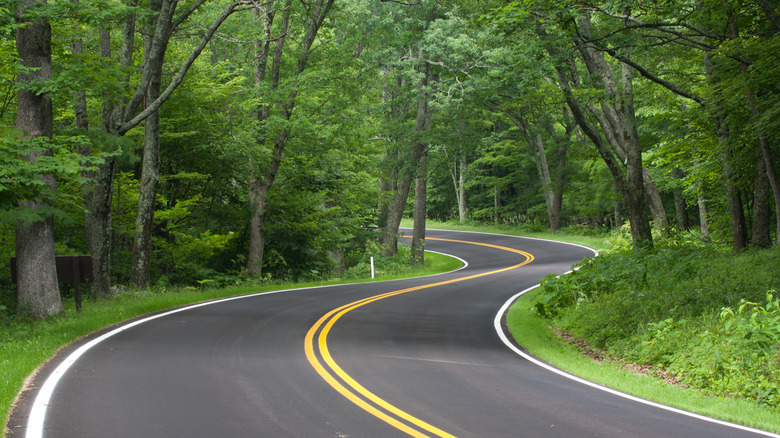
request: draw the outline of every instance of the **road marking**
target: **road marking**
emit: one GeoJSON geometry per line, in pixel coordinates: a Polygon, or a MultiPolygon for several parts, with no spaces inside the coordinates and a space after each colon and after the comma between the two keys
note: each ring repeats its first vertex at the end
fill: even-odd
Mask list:
{"type": "Polygon", "coordinates": [[[317,321],[307,334],[305,340],[305,353],[310,363],[320,376],[337,391],[360,408],[413,437],[426,437],[435,436],[445,438],[455,438],[450,434],[437,428],[387,402],[368,390],[346,373],[330,355],[327,343],[327,337],[331,329],[342,316],[353,310],[371,303],[390,297],[500,273],[521,267],[533,261],[535,257],[530,253],[512,248],[483,243],[440,238],[426,238],[432,240],[468,244],[488,247],[520,254],[526,258],[523,262],[504,268],[449,280],[394,291],[362,299],[342,306],[332,310],[317,321]]]}

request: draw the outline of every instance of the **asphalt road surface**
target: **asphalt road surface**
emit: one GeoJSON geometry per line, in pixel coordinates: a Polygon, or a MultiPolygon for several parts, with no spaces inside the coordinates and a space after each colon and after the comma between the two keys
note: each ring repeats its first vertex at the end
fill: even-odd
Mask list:
{"type": "Polygon", "coordinates": [[[162,313],[98,333],[66,349],[42,369],[22,397],[8,425],[11,437],[368,437],[641,437],[728,438],[761,436],[760,432],[735,428],[637,402],[559,375],[522,357],[503,343],[493,320],[506,301],[550,273],[562,273],[593,252],[578,246],[506,236],[429,230],[426,248],[454,255],[468,262],[468,267],[456,272],[419,279],[285,291],[231,299],[162,313]]]}

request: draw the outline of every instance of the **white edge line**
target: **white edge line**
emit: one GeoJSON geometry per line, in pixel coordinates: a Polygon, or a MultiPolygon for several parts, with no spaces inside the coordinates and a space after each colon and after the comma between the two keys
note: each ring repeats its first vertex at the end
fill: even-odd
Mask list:
{"type": "MultiPolygon", "coordinates": [[[[264,295],[295,291],[308,290],[365,283],[347,283],[301,288],[262,292],[225,298],[194,304],[157,314],[122,325],[84,344],[64,359],[45,380],[34,400],[29,414],[25,438],[42,438],[44,427],[46,411],[56,386],[71,366],[85,353],[100,343],[124,331],[141,324],[177,313],[204,306],[264,295]]],[[[449,272],[456,272],[466,268],[469,264],[464,260],[456,256],[434,251],[426,251],[452,257],[462,262],[464,266],[449,272]]],[[[384,281],[376,281],[372,283],[398,281],[407,279],[396,279],[384,281]]],[[[440,273],[415,278],[423,278],[446,274],[440,273]]]]}
{"type": "MultiPolygon", "coordinates": [[[[505,345],[517,354],[530,362],[551,372],[584,385],[633,401],[657,408],[719,425],[770,437],[780,438],[780,435],[770,432],[717,419],[643,399],[581,378],[557,368],[530,355],[520,349],[506,336],[501,323],[510,306],[521,296],[537,288],[541,284],[537,284],[512,296],[499,310],[494,320],[494,327],[499,337],[505,345]]],[[[523,239],[543,240],[577,246],[591,250],[598,256],[599,254],[595,249],[582,245],[545,239],[501,234],[504,236],[515,237],[523,239]]],[[[440,230],[444,231],[469,232],[457,230],[440,230]]],[[[569,271],[561,275],[569,274],[574,271],[569,271]]],[[[484,235],[493,233],[480,233],[484,235]]]]}

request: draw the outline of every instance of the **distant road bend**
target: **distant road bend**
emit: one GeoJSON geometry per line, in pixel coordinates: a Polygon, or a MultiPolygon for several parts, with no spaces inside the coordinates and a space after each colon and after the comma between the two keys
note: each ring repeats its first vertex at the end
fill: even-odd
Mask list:
{"type": "Polygon", "coordinates": [[[639,401],[569,377],[527,355],[507,339],[500,313],[517,293],[535,285],[547,274],[567,272],[572,265],[593,252],[575,245],[501,235],[428,230],[427,249],[457,256],[469,263],[463,270],[425,278],[272,292],[215,301],[159,313],[96,334],[69,347],[42,368],[20,400],[9,422],[10,437],[117,437],[636,437],[733,438],[777,435],[698,417],[639,401]]]}

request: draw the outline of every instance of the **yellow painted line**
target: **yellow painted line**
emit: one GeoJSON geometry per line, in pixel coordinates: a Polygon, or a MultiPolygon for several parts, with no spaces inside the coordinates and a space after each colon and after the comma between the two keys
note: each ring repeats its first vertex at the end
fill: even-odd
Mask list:
{"type": "Polygon", "coordinates": [[[534,261],[534,256],[527,252],[511,248],[484,243],[438,238],[429,238],[426,240],[434,240],[468,244],[488,247],[520,254],[527,258],[523,262],[509,267],[474,275],[398,290],[359,300],[342,306],[332,310],[318,320],[305,336],[305,353],[310,363],[320,376],[338,392],[356,405],[380,419],[413,437],[431,437],[399,420],[399,418],[435,436],[447,438],[455,437],[405,412],[382,399],[368,390],[346,373],[335,361],[330,354],[327,344],[327,337],[331,329],[342,316],[355,309],[379,300],[398,295],[495,274],[518,268],[534,261]],[[322,358],[333,373],[329,372],[316,356],[315,349],[316,345],[322,358]],[[315,344],[314,339],[321,326],[322,328],[315,344]],[[340,383],[333,374],[339,377],[345,384],[340,383]],[[386,412],[392,413],[395,417],[387,414],[386,412]],[[343,385],[351,387],[352,391],[343,385]],[[385,412],[377,408],[383,408],[385,412]]]}

